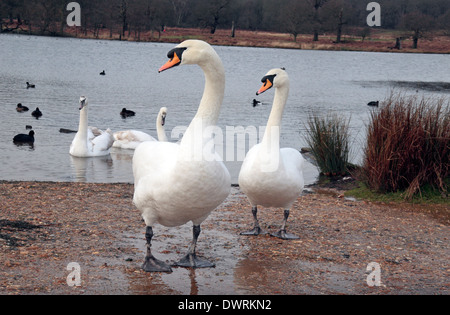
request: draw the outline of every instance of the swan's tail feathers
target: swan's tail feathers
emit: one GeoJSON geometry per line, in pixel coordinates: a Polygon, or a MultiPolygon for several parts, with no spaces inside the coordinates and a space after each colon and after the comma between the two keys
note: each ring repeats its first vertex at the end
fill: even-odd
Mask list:
{"type": "Polygon", "coordinates": [[[89,126],[88,128],[92,133],[95,136],[93,137],[97,137],[101,135],[102,135],[103,132],[99,129],[97,127],[93,127],[89,126]]]}
{"type": "Polygon", "coordinates": [[[113,145],[115,141],[114,135],[112,131],[108,128],[106,131],[106,132],[109,136],[109,140],[107,146],[109,150],[113,145]]]}
{"type": "Polygon", "coordinates": [[[97,137],[96,137],[91,141],[95,148],[94,150],[97,152],[101,152],[108,151],[113,145],[115,140],[113,135],[112,135],[111,131],[106,131],[101,135],[97,137]]]}

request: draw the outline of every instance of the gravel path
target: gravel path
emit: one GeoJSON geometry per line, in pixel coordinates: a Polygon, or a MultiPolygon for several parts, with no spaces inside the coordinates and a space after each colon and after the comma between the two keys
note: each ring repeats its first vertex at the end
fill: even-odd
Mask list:
{"type": "MultiPolygon", "coordinates": [[[[403,204],[389,205],[347,200],[339,197],[340,191],[330,190],[319,193],[305,193],[293,207],[288,224],[289,231],[301,237],[297,241],[283,241],[269,236],[245,237],[238,234],[251,226],[252,218],[247,200],[235,186],[229,198],[205,221],[198,245],[198,253],[216,262],[216,268],[195,270],[175,268],[173,273],[149,274],[140,270],[145,253],[145,228],[138,211],[132,204],[133,185],[122,184],[46,183],[38,182],[0,182],[0,294],[295,294],[450,294],[449,242],[450,234],[450,205],[422,206],[403,204]],[[71,261],[80,265],[81,286],[70,287],[66,279],[74,269],[66,270],[71,261]],[[381,285],[370,287],[366,281],[370,273],[366,269],[371,262],[379,264],[381,285]]],[[[153,249],[159,260],[174,261],[184,255],[191,239],[191,225],[178,228],[166,228],[156,225],[153,249]]],[[[274,233],[281,224],[283,211],[260,209],[261,227],[274,233]]]]}

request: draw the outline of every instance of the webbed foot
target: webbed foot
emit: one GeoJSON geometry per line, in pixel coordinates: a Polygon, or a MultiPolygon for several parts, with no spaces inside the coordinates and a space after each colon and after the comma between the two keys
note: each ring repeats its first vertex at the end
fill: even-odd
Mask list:
{"type": "Polygon", "coordinates": [[[271,236],[279,238],[285,240],[295,240],[300,239],[299,237],[293,234],[287,233],[286,230],[281,230],[276,233],[271,234],[271,236]]]}
{"type": "Polygon", "coordinates": [[[267,232],[263,230],[258,226],[247,232],[241,232],[240,235],[247,236],[255,236],[268,234],[267,232]]]}
{"type": "Polygon", "coordinates": [[[147,272],[172,272],[172,268],[167,264],[164,262],[159,260],[152,256],[153,257],[146,257],[145,260],[144,264],[142,265],[142,269],[147,272]]]}
{"type": "Polygon", "coordinates": [[[195,254],[188,254],[183,258],[179,261],[174,263],[172,266],[190,268],[195,268],[193,269],[200,268],[214,268],[215,264],[205,259],[197,257],[198,256],[194,253],[195,254]]]}

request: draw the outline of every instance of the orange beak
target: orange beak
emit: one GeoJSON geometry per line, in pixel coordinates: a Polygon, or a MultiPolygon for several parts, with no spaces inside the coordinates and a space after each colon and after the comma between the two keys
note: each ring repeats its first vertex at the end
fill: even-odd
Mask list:
{"type": "Polygon", "coordinates": [[[273,85],[273,84],[268,78],[264,83],[262,87],[260,88],[258,92],[256,92],[256,95],[259,95],[271,88],[273,85]]]}
{"type": "Polygon", "coordinates": [[[181,61],[177,54],[175,53],[174,52],[174,57],[171,59],[159,69],[159,73],[166,70],[178,65],[181,61]]]}

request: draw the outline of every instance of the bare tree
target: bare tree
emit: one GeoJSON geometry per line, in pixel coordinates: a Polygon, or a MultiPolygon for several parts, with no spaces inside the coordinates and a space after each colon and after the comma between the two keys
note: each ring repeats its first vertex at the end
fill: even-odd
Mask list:
{"type": "Polygon", "coordinates": [[[175,22],[175,26],[180,26],[180,25],[184,18],[187,12],[187,8],[189,1],[190,0],[170,0],[170,1],[172,5],[174,14],[175,22]]]}
{"type": "Polygon", "coordinates": [[[125,33],[128,29],[128,0],[122,0],[121,3],[119,10],[119,16],[121,21],[122,27],[121,37],[125,37],[125,33]]]}
{"type": "Polygon", "coordinates": [[[297,36],[303,32],[307,32],[312,30],[309,28],[309,26],[313,20],[313,13],[310,6],[305,3],[301,1],[294,0],[290,0],[284,5],[282,12],[282,16],[284,17],[285,29],[289,34],[293,35],[295,43],[297,40],[297,36]]]}
{"type": "Polygon", "coordinates": [[[318,42],[319,38],[319,31],[321,28],[322,21],[320,17],[320,9],[330,0],[308,0],[309,4],[313,6],[314,10],[313,22],[314,36],[313,40],[318,42]]]}
{"type": "Polygon", "coordinates": [[[417,11],[404,15],[404,20],[403,22],[404,28],[413,32],[413,48],[416,49],[418,48],[418,43],[419,39],[424,37],[427,32],[431,30],[433,23],[433,19],[429,16],[417,11]]]}
{"type": "Polygon", "coordinates": [[[439,20],[439,27],[443,29],[445,34],[448,36],[450,36],[450,9],[448,9],[445,14],[440,17],[439,20]]]}
{"type": "Polygon", "coordinates": [[[211,34],[214,34],[219,24],[223,14],[225,10],[228,6],[230,4],[230,0],[209,0],[208,2],[202,1],[198,2],[197,12],[199,21],[202,27],[209,28],[211,34]]]}

